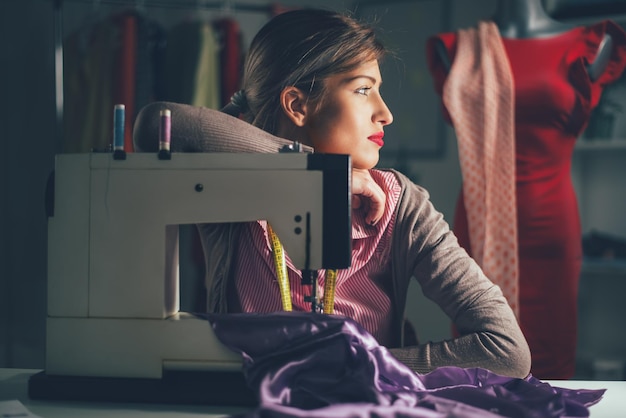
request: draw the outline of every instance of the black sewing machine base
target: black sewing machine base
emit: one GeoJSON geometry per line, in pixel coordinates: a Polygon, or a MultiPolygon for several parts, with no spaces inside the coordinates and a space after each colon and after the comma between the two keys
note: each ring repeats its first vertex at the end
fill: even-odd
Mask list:
{"type": "Polygon", "coordinates": [[[196,404],[222,406],[256,406],[258,402],[255,395],[247,385],[242,374],[234,372],[204,372],[170,371],[164,372],[163,379],[65,376],[48,375],[43,371],[31,377],[28,384],[28,396],[34,400],[51,400],[105,402],[163,403],[180,404],[196,404]]]}

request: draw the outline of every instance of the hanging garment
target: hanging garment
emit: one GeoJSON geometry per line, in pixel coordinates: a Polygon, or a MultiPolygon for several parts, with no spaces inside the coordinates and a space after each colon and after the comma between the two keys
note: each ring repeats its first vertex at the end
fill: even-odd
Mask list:
{"type": "Polygon", "coordinates": [[[207,317],[218,339],[229,348],[243,355],[243,374],[249,386],[257,394],[259,405],[257,409],[240,417],[373,417],[431,417],[452,416],[461,418],[496,417],[585,417],[589,415],[588,407],[600,401],[605,390],[573,390],[551,386],[531,376],[524,379],[501,376],[481,368],[442,367],[427,374],[416,374],[396,359],[356,322],[346,317],[302,312],[280,312],[272,314],[211,314],[207,317]]]}
{"type": "Polygon", "coordinates": [[[143,15],[138,15],[137,27],[137,53],[135,74],[135,113],[132,120],[135,120],[140,110],[150,103],[161,100],[165,97],[164,92],[164,65],[166,42],[166,30],[161,24],[143,15]]]}
{"type": "Polygon", "coordinates": [[[165,76],[167,81],[165,99],[169,101],[214,109],[219,109],[221,103],[219,58],[219,46],[217,42],[215,31],[210,22],[204,21],[185,21],[170,29],[167,38],[165,76]]]}
{"type": "Polygon", "coordinates": [[[468,236],[473,256],[489,278],[501,288],[511,308],[518,316],[518,272],[517,223],[515,193],[515,148],[513,102],[514,98],[512,75],[497,27],[493,22],[480,22],[478,29],[459,30],[458,50],[443,90],[443,101],[450,114],[456,132],[463,183],[463,192],[468,221],[468,236]]]}
{"type": "MultiPolygon", "coordinates": [[[[620,77],[626,64],[626,33],[612,21],[605,21],[585,27],[578,27],[550,37],[516,39],[502,38],[512,72],[515,88],[515,161],[519,264],[519,319],[533,356],[532,374],[542,379],[568,379],[574,375],[577,337],[577,304],[578,282],[582,258],[580,221],[576,197],[571,178],[571,157],[576,140],[584,130],[604,88],[620,77]],[[597,80],[591,81],[585,65],[593,60],[606,33],[613,39],[613,49],[607,68],[597,80]]],[[[458,52],[458,33],[444,33],[428,40],[427,56],[436,91],[442,95],[447,71],[436,54],[435,43],[442,42],[452,60],[458,52]]],[[[474,249],[470,241],[467,211],[464,194],[460,194],[454,221],[454,230],[463,246],[473,255],[474,249]]],[[[451,122],[450,109],[444,109],[444,116],[451,122]]]]}
{"type": "Polygon", "coordinates": [[[114,14],[96,22],[80,28],[64,40],[64,130],[63,151],[70,153],[109,149],[112,144],[113,118],[114,104],[125,104],[124,148],[128,152],[133,152],[132,133],[133,122],[138,109],[157,98],[157,57],[162,41],[158,39],[160,30],[157,24],[133,10],[114,14]]]}
{"type": "Polygon", "coordinates": [[[119,29],[119,50],[117,54],[114,69],[114,79],[113,102],[116,104],[125,104],[124,149],[127,153],[133,151],[132,133],[133,119],[136,112],[135,99],[137,56],[137,47],[138,19],[136,13],[124,13],[114,17],[119,29]]]}
{"type": "Polygon", "coordinates": [[[114,103],[112,92],[115,88],[114,65],[119,47],[117,22],[111,19],[104,19],[79,29],[68,36],[64,41],[64,107],[63,130],[63,153],[89,152],[93,149],[103,150],[112,144],[113,113],[114,103]]]}
{"type": "Polygon", "coordinates": [[[220,34],[219,38],[221,39],[220,48],[221,100],[221,108],[229,103],[232,96],[240,89],[242,66],[242,45],[241,32],[238,22],[231,18],[227,17],[218,20],[214,24],[216,31],[220,34]]]}

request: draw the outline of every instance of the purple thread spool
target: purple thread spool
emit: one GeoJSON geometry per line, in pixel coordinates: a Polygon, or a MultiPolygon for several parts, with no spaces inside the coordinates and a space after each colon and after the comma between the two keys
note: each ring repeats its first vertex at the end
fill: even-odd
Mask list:
{"type": "Polygon", "coordinates": [[[170,145],[171,141],[171,111],[168,109],[163,109],[160,111],[159,130],[159,153],[158,155],[159,159],[171,159],[170,145]]]}

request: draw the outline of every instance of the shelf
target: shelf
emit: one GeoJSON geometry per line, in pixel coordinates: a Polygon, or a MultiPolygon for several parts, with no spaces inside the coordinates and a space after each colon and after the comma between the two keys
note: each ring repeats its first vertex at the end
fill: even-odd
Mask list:
{"type": "Polygon", "coordinates": [[[591,151],[614,150],[626,150],[626,138],[611,138],[607,139],[595,138],[593,139],[581,139],[576,143],[575,148],[576,151],[591,151]]]}
{"type": "Polygon", "coordinates": [[[577,25],[590,25],[606,20],[611,20],[618,24],[622,24],[626,23],[626,13],[615,13],[611,14],[606,14],[588,17],[581,16],[577,17],[563,18],[555,19],[557,20],[577,25]]]}
{"type": "Polygon", "coordinates": [[[614,275],[621,276],[626,275],[626,259],[619,259],[607,260],[601,259],[585,258],[583,261],[582,270],[582,274],[607,275],[614,275]]]}

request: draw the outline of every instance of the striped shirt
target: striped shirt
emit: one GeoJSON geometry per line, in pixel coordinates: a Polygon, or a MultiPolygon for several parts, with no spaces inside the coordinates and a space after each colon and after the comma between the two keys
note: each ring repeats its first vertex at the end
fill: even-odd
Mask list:
{"type": "MultiPolygon", "coordinates": [[[[352,262],[349,268],[338,272],[335,291],[334,313],[352,318],[358,322],[383,345],[389,343],[392,317],[390,267],[390,255],[391,237],[395,220],[395,212],[401,189],[397,179],[393,173],[388,171],[370,170],[371,176],[386,194],[385,213],[376,226],[366,224],[364,214],[359,210],[354,210],[352,218],[352,262]]],[[[237,253],[238,258],[234,272],[235,284],[229,287],[229,306],[244,312],[273,312],[282,310],[280,291],[276,277],[276,272],[265,221],[258,221],[247,224],[244,234],[252,239],[241,239],[237,253]]],[[[305,302],[304,296],[310,294],[301,283],[301,274],[286,254],[286,262],[294,311],[310,311],[310,302],[305,302]]],[[[325,270],[320,270],[317,281],[318,287],[317,294],[321,299],[323,292],[325,270]]]]}

